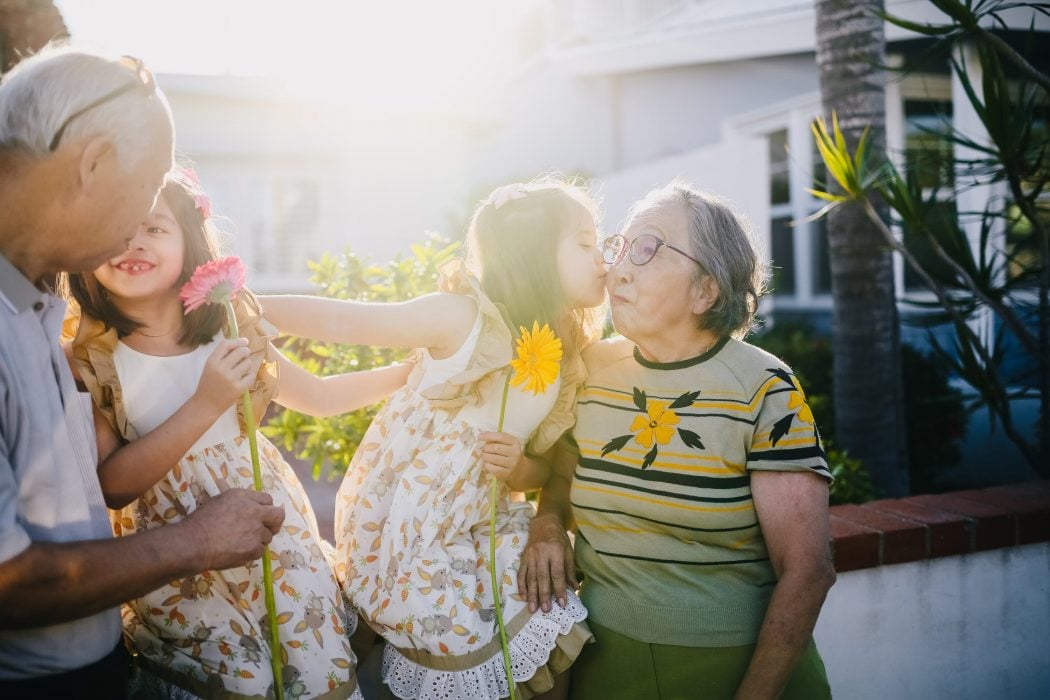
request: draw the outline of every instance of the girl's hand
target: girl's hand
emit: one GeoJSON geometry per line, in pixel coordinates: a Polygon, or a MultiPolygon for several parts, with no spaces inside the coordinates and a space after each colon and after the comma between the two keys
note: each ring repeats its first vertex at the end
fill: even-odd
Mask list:
{"type": "Polygon", "coordinates": [[[222,413],[235,403],[252,385],[262,361],[261,357],[253,359],[248,348],[248,339],[223,339],[217,346],[205,364],[194,397],[218,413],[222,413]]]}
{"type": "Polygon", "coordinates": [[[478,437],[482,444],[482,467],[495,478],[505,482],[515,480],[524,465],[524,453],[521,441],[511,434],[504,432],[482,432],[478,437]]]}

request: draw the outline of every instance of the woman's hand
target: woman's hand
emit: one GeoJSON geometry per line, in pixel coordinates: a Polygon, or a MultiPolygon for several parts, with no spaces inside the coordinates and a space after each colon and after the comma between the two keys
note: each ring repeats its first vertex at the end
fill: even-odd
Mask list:
{"type": "Polygon", "coordinates": [[[579,587],[576,580],[572,546],[563,523],[555,513],[536,515],[531,521],[528,540],[521,556],[518,572],[518,589],[527,599],[530,612],[535,612],[539,606],[546,612],[550,612],[552,595],[556,596],[560,606],[564,608],[567,603],[566,590],[571,587],[574,591],[579,587]]]}
{"type": "Polygon", "coordinates": [[[237,401],[252,385],[262,361],[262,357],[253,359],[248,348],[248,341],[242,338],[221,340],[205,363],[194,397],[219,414],[225,411],[237,401]]]}

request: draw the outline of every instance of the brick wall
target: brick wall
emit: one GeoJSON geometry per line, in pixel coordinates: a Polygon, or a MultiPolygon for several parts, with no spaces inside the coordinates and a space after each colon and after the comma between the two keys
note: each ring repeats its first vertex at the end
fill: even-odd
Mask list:
{"type": "Polygon", "coordinates": [[[874,501],[861,505],[844,505],[831,507],[831,527],[836,570],[840,572],[990,550],[1005,547],[1050,541],[1050,481],[1040,481],[975,490],[874,501]]]}

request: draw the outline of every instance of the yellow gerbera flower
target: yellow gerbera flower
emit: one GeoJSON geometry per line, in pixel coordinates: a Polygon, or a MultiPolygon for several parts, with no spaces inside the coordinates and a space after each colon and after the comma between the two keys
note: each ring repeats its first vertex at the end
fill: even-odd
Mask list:
{"type": "Polygon", "coordinates": [[[546,323],[541,328],[535,320],[531,332],[524,327],[520,327],[521,334],[517,342],[517,358],[510,362],[515,372],[509,383],[515,386],[525,383],[525,389],[536,395],[543,393],[557,378],[563,353],[561,340],[557,338],[546,323]]]}
{"type": "Polygon", "coordinates": [[[674,427],[681,421],[674,411],[668,409],[670,402],[657,401],[650,399],[647,406],[647,416],[640,415],[636,416],[630,427],[631,432],[641,431],[634,438],[643,447],[649,448],[653,443],[654,439],[661,445],[669,443],[674,434],[674,427]]]}
{"type": "Polygon", "coordinates": [[[796,391],[789,396],[787,410],[800,409],[796,416],[803,421],[812,424],[814,423],[814,418],[811,410],[806,401],[806,397],[802,388],[795,377],[792,377],[792,382],[796,391]]]}

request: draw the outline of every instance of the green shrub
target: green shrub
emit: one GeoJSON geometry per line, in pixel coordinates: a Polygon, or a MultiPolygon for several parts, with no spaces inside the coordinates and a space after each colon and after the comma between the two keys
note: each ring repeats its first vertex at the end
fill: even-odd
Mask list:
{"type": "MultiPolygon", "coordinates": [[[[375,265],[361,259],[348,248],[337,256],[326,254],[317,262],[311,262],[311,283],[317,286],[319,296],[379,302],[401,301],[435,291],[439,267],[455,255],[461,244],[457,242],[452,243],[435,234],[428,234],[425,243],[411,245],[411,256],[399,255],[385,265],[375,265]]],[[[314,418],[289,410],[280,410],[261,430],[288,452],[294,451],[297,458],[311,462],[315,479],[320,478],[326,467],[329,479],[343,474],[379,406],[371,406],[349,413],[327,418],[314,418]]],[[[407,357],[409,350],[362,346],[353,346],[319,343],[301,339],[290,339],[281,350],[293,361],[315,374],[327,375],[388,365],[407,357]]]]}
{"type": "Polygon", "coordinates": [[[826,442],[825,447],[829,468],[834,480],[830,488],[830,501],[832,505],[851,503],[859,504],[875,499],[875,493],[870,474],[867,468],[857,459],[849,457],[845,451],[838,450],[830,442],[826,442]]]}
{"type": "MultiPolygon", "coordinates": [[[[908,456],[912,493],[935,492],[939,476],[947,469],[958,464],[961,458],[960,443],[965,434],[967,420],[961,392],[950,384],[948,367],[909,345],[902,345],[902,373],[904,384],[904,407],[907,430],[908,456]]],[[[833,350],[831,341],[803,323],[779,323],[771,329],[751,337],[747,340],[782,359],[794,370],[805,392],[817,426],[826,444],[829,466],[837,481],[832,487],[832,502],[862,502],[878,496],[873,490],[867,470],[859,461],[834,448],[835,434],[832,379],[833,350]]]]}

